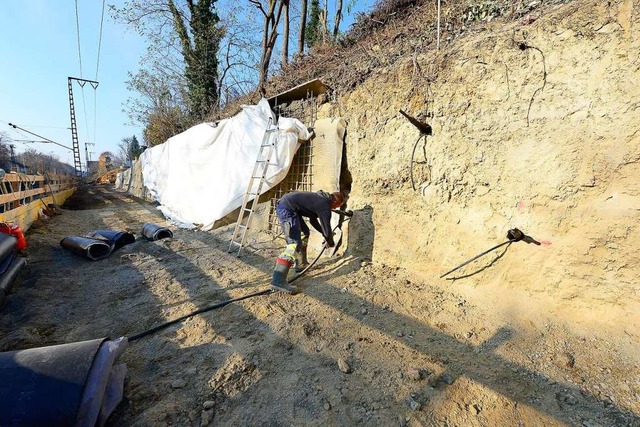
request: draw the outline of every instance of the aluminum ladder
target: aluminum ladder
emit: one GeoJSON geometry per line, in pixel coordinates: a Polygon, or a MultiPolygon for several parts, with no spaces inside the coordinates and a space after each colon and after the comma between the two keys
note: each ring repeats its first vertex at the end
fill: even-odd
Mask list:
{"type": "Polygon", "coordinates": [[[276,145],[276,139],[274,134],[279,128],[271,126],[271,119],[269,119],[258,154],[248,186],[244,195],[237,222],[229,246],[228,252],[232,252],[237,248],[237,255],[238,257],[245,243],[255,207],[257,206],[262,187],[266,179],[266,176],[274,146],[276,145]],[[259,180],[256,188],[254,189],[255,180],[259,180]]]}

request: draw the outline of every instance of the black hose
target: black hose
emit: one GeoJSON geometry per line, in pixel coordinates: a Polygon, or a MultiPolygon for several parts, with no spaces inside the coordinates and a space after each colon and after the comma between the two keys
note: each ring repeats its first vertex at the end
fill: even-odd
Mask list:
{"type": "Polygon", "coordinates": [[[135,335],[128,337],[128,341],[135,341],[177,323],[194,316],[214,309],[223,307],[231,303],[239,301],[253,297],[270,293],[272,289],[268,289],[223,301],[210,306],[205,307],[192,312],[170,321],[161,324],[135,335]]]}
{"type": "MultiPolygon", "coordinates": [[[[254,297],[268,294],[274,291],[271,289],[267,289],[227,300],[205,307],[199,309],[175,319],[166,322],[151,328],[135,335],[128,337],[128,341],[132,342],[166,328],[196,315],[210,311],[219,308],[223,307],[231,303],[236,302],[254,297]]],[[[324,245],[318,256],[303,270],[289,281],[290,284],[294,282],[306,273],[321,257],[327,245],[324,245]]]]}
{"type": "Polygon", "coordinates": [[[424,134],[420,134],[419,138],[416,141],[413,148],[412,153],[410,165],[410,178],[412,187],[415,192],[416,189],[414,179],[414,174],[413,174],[415,159],[415,152],[418,145],[424,134]]]}
{"type": "MultiPolygon", "coordinates": [[[[199,309],[175,319],[165,322],[128,338],[129,342],[135,341],[141,338],[145,337],[196,315],[210,311],[219,308],[223,307],[231,303],[240,301],[254,297],[268,294],[274,291],[271,289],[267,289],[227,300],[205,307],[199,309]]],[[[306,273],[309,269],[315,265],[322,255],[327,247],[326,242],[317,257],[303,270],[297,275],[287,282],[290,284],[294,282],[306,273]]],[[[338,228],[340,226],[336,226],[334,230],[338,228]]]]}
{"type": "Polygon", "coordinates": [[[530,243],[535,243],[536,245],[540,245],[540,242],[537,241],[529,236],[525,235],[522,231],[517,228],[512,229],[508,230],[507,235],[508,240],[493,247],[485,251],[480,254],[449,271],[440,276],[440,279],[447,275],[463,267],[481,257],[505,245],[516,242],[520,241],[524,241],[529,244],[530,243]]]}
{"type": "MultiPolygon", "coordinates": [[[[327,247],[326,241],[320,252],[314,260],[304,269],[296,276],[288,282],[290,284],[299,278],[309,270],[320,258],[324,252],[327,247]]],[[[343,215],[347,216],[347,219],[342,222],[348,222],[353,216],[353,211],[349,211],[331,210],[334,212],[343,215]]],[[[342,223],[340,223],[333,228],[333,231],[341,227],[342,223]]],[[[342,239],[342,236],[339,238],[342,239]]]]}
{"type": "Polygon", "coordinates": [[[463,267],[488,253],[497,249],[504,245],[509,244],[515,242],[512,240],[508,240],[493,247],[485,251],[471,259],[456,267],[440,276],[440,278],[442,278],[455,271],[463,267]]]}
{"type": "Polygon", "coordinates": [[[326,244],[324,244],[321,251],[320,252],[316,258],[306,267],[297,275],[287,282],[290,284],[297,280],[299,278],[307,272],[320,258],[324,252],[327,247],[326,244]]]}

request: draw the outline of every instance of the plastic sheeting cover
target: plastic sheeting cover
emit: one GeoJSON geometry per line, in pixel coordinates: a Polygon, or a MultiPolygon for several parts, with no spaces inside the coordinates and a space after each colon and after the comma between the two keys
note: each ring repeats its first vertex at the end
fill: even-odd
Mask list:
{"type": "MultiPolygon", "coordinates": [[[[276,120],[266,99],[262,99],[256,106],[243,106],[242,111],[234,117],[220,121],[217,125],[210,123],[197,125],[159,145],[146,150],[140,157],[144,183],[156,200],[161,204],[159,208],[167,218],[182,227],[201,225],[204,230],[212,229],[214,222],[241,206],[268,124],[276,120]]],[[[268,191],[285,177],[298,147],[298,140],[309,140],[310,134],[304,125],[296,119],[280,118],[277,123],[278,131],[272,134],[276,141],[261,193],[268,191]]],[[[255,179],[253,191],[260,181],[255,179]]]]}

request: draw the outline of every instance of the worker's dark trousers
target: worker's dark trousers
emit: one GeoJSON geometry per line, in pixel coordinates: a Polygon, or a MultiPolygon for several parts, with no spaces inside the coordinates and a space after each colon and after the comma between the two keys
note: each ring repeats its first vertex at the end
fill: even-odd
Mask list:
{"type": "Polygon", "coordinates": [[[281,224],[283,232],[285,236],[287,244],[296,244],[296,250],[300,252],[302,245],[302,234],[309,236],[310,232],[309,228],[299,215],[295,212],[290,210],[280,202],[276,206],[276,213],[281,224]]]}

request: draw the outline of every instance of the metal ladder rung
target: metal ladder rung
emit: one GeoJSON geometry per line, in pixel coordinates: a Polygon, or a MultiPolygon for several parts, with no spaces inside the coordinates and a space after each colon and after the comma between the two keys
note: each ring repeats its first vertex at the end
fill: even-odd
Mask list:
{"type": "Polygon", "coordinates": [[[247,189],[244,195],[242,205],[240,209],[238,219],[230,244],[228,252],[231,252],[232,248],[238,247],[237,255],[239,256],[247,234],[255,207],[259,197],[262,186],[266,180],[267,169],[269,168],[272,151],[275,145],[270,138],[270,134],[278,130],[277,127],[271,129],[271,120],[270,118],[265,131],[248,185],[247,189]],[[254,187],[254,180],[259,180],[256,191],[251,191],[254,187]],[[245,224],[245,212],[248,212],[245,224]]]}

